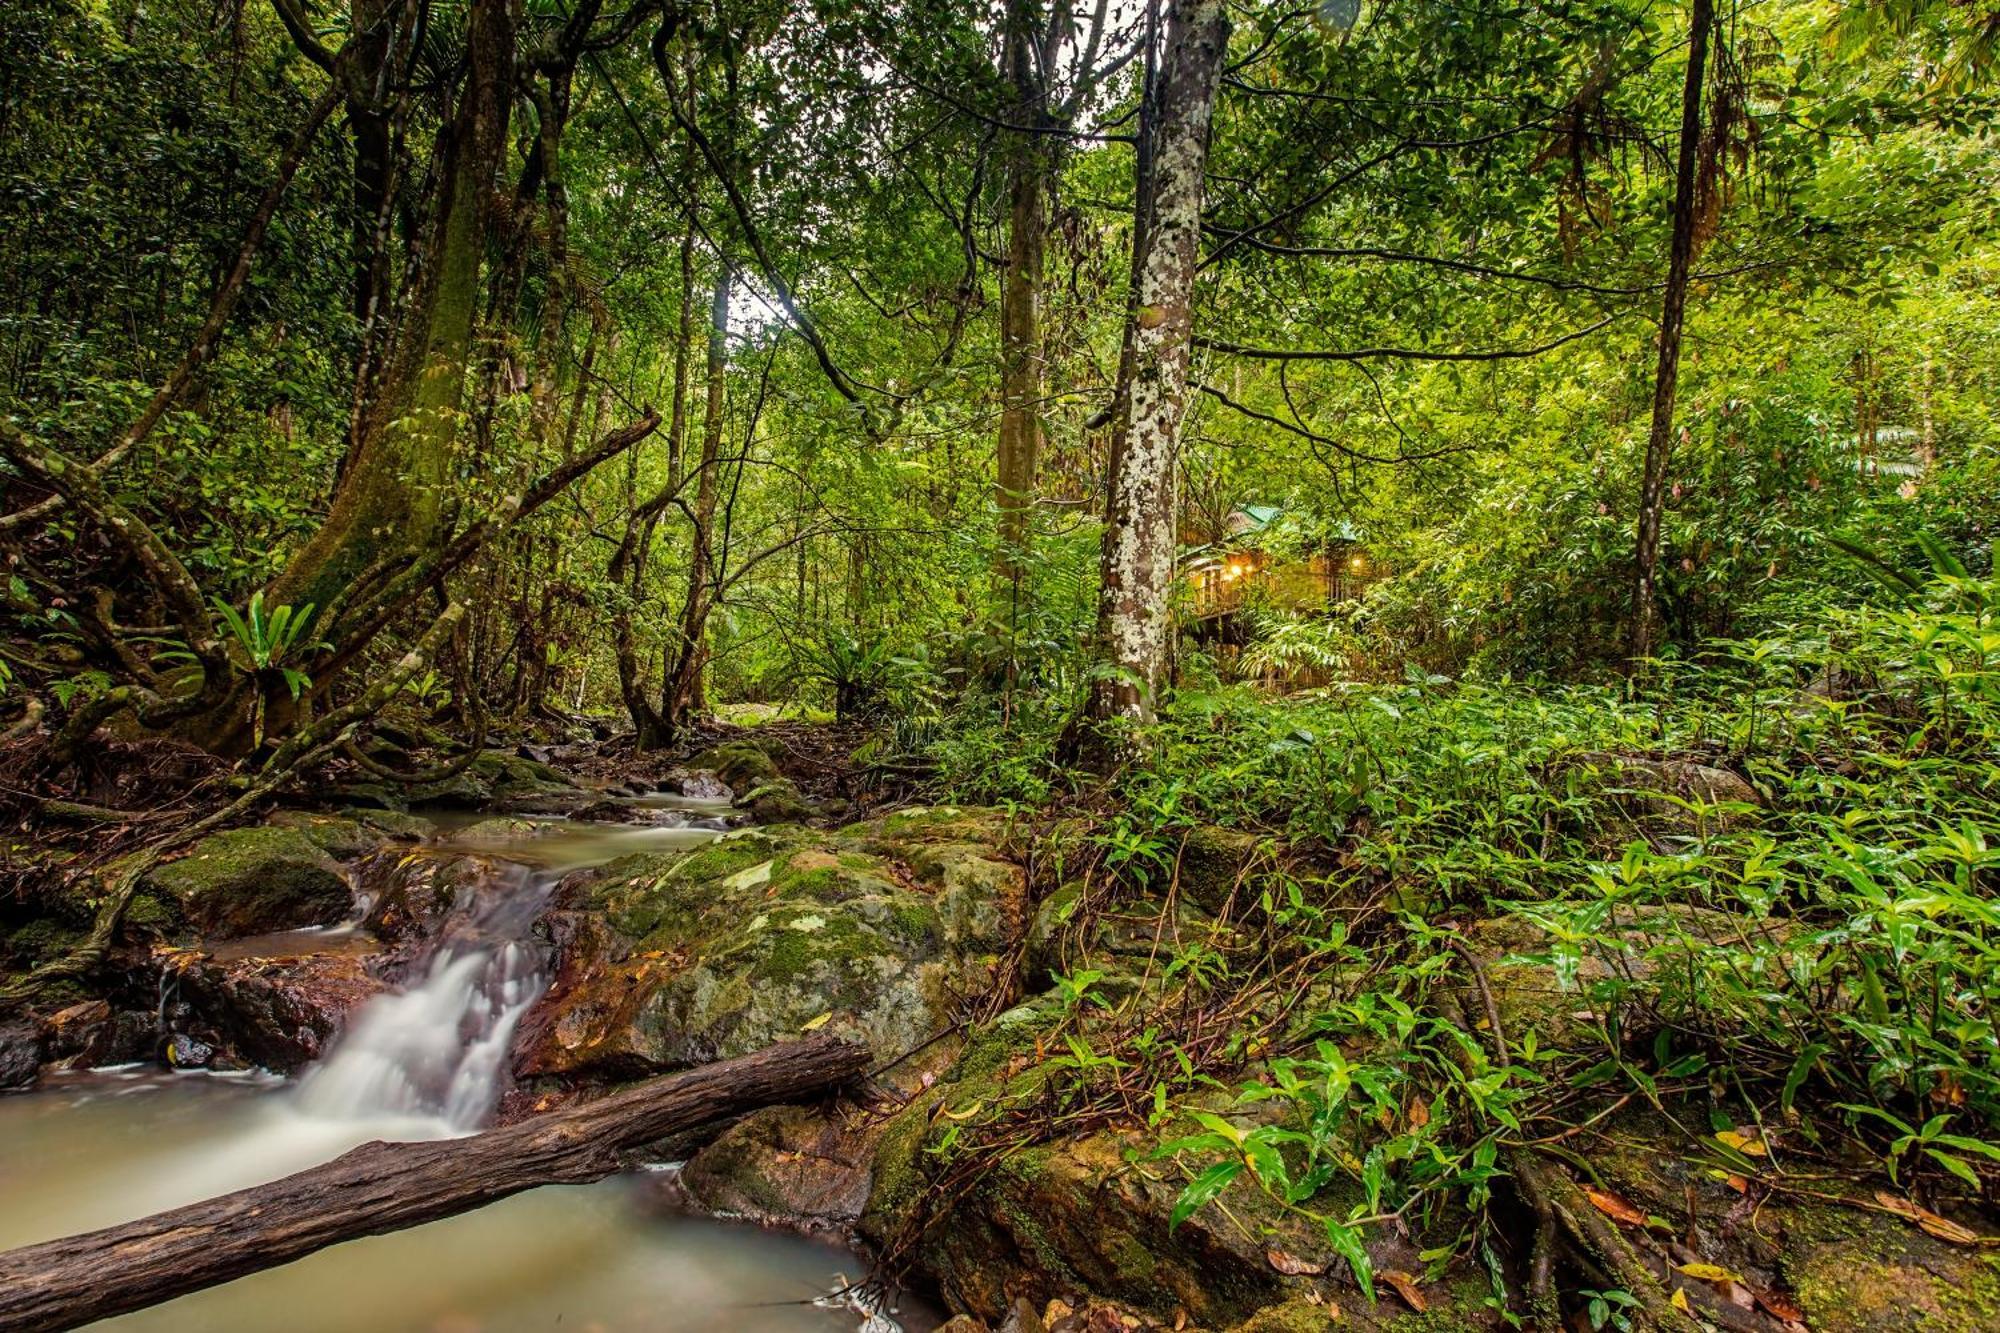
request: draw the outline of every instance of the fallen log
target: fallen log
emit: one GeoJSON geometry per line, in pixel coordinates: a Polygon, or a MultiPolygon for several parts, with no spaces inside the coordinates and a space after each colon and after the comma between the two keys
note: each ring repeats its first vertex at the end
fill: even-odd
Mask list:
{"type": "Polygon", "coordinates": [[[601,1099],[461,1139],[410,1143],[368,1143],[322,1165],[285,1178],[110,1228],[0,1253],[0,1327],[15,1333],[73,1328],[284,1264],[340,1242],[405,1228],[471,1210],[538,1185],[588,1183],[620,1170],[625,1153],[670,1134],[764,1105],[812,1097],[848,1081],[868,1066],[867,1049],[833,1036],[782,1043],[754,1054],[658,1078],[601,1099]]]}

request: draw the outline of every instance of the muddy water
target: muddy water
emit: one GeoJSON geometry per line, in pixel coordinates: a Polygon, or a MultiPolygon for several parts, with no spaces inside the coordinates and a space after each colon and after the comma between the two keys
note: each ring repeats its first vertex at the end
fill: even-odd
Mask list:
{"type": "MultiPolygon", "coordinates": [[[[262,1075],[177,1074],[138,1068],[54,1076],[31,1094],[0,1098],[0,1249],[106,1225],[298,1171],[371,1139],[422,1140],[473,1132],[486,1122],[503,1087],[513,1028],[546,984],[530,927],[555,880],[569,870],[635,851],[696,844],[717,837],[713,809],[686,811],[674,827],[607,827],[544,821],[530,830],[469,844],[494,863],[489,879],[454,909],[433,955],[400,990],[367,1003],[323,1061],[292,1083],[262,1075]]],[[[906,1307],[891,1320],[818,1299],[863,1269],[857,1257],[837,1247],[720,1221],[680,1216],[659,1204],[659,1173],[642,1173],[589,1186],[538,1189],[457,1218],[332,1248],[300,1262],[99,1325],[139,1333],[244,1333],[279,1328],[306,1333],[511,1333],[515,1330],[791,1333],[934,1328],[930,1312],[906,1307]]],[[[368,948],[367,937],[339,929],[258,940],[258,954],[368,948]]]]}

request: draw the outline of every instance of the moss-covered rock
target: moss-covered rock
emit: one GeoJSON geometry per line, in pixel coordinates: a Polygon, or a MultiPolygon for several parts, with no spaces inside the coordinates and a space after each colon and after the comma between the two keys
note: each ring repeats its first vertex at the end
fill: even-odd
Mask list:
{"type": "Polygon", "coordinates": [[[1758,790],[1739,774],[1684,756],[1655,757],[1593,751],[1572,758],[1560,774],[1575,793],[1592,798],[1600,821],[1586,832],[1606,848],[1619,846],[1635,837],[1652,836],[1688,838],[1709,835],[1753,822],[1765,802],[1758,790]]]}
{"type": "Polygon", "coordinates": [[[743,1118],[695,1155],[683,1170],[681,1184],[688,1198],[702,1208],[767,1223],[814,1229],[845,1230],[859,1218],[869,1194],[875,1134],[874,1118],[860,1107],[830,1114],[808,1107],[770,1107],[743,1118]]]}
{"type": "Polygon", "coordinates": [[[434,830],[429,821],[404,813],[370,809],[350,809],[338,813],[286,810],[275,812],[266,821],[269,826],[296,829],[329,855],[340,861],[352,861],[380,848],[385,842],[420,840],[434,830]]]}
{"type": "Polygon", "coordinates": [[[774,778],[762,782],[751,788],[739,799],[739,803],[757,823],[769,825],[806,823],[819,815],[818,807],[806,799],[794,783],[784,778],[774,778]]]}
{"type": "MultiPolygon", "coordinates": [[[[1804,1324],[1819,1333],[1887,1333],[1891,1330],[1967,1333],[2000,1327],[2000,1260],[1979,1246],[1953,1246],[1884,1208],[1864,1182],[1874,1163],[1857,1160],[1850,1172],[1820,1173],[1811,1191],[1762,1191],[1757,1173],[1718,1156],[1713,1145],[1691,1140],[1684,1126],[1708,1124],[1708,1106],[1671,1107],[1673,1118],[1648,1108],[1628,1108],[1600,1126],[1589,1158],[1602,1186],[1646,1214],[1664,1219],[1659,1238],[1665,1246],[1698,1245],[1691,1258],[1735,1273],[1748,1288],[1782,1296],[1804,1314],[1804,1324]],[[1736,1222],[1755,1198],[1754,1225],[1736,1222]]],[[[1991,1233],[1992,1222],[1968,1217],[1975,1233],[1991,1233]]]]}
{"type": "Polygon", "coordinates": [[[348,917],[354,900],[348,878],[337,863],[300,829],[268,826],[225,831],[200,840],[184,857],[157,867],[147,879],[162,901],[177,909],[180,919],[206,938],[228,938],[305,926],[334,924],[348,917]]]}
{"type": "Polygon", "coordinates": [[[724,742],[699,753],[688,760],[687,768],[712,771],[737,794],[746,793],[764,783],[776,780],[782,776],[771,755],[755,740],[737,739],[724,742]]]}
{"type": "Polygon", "coordinates": [[[862,849],[875,831],[823,835],[795,827],[732,834],[697,850],[627,857],[564,884],[561,909],[600,920],[561,923],[572,944],[554,984],[525,1029],[532,1037],[520,1066],[525,1074],[637,1074],[741,1054],[807,1030],[826,1030],[864,1041],[884,1060],[900,1057],[948,1026],[956,996],[991,986],[996,937],[976,945],[940,913],[940,901],[950,901],[958,915],[972,914],[973,881],[961,873],[948,900],[939,886],[907,879],[895,858],[862,849]]]}

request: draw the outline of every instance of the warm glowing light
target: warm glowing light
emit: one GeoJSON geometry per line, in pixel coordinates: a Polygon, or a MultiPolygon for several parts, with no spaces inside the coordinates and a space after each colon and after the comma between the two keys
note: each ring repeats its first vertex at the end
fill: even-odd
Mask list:
{"type": "Polygon", "coordinates": [[[1357,554],[1350,558],[1349,564],[1350,570],[1359,571],[1364,568],[1364,560],[1361,555],[1357,554]]]}

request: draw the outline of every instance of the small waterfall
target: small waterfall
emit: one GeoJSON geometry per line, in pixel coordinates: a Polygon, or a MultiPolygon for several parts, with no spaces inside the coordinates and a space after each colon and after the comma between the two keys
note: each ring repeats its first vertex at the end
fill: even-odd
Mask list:
{"type": "Polygon", "coordinates": [[[554,875],[510,863],[493,867],[456,908],[422,978],[401,991],[368,1001],[325,1059],[302,1079],[292,1103],[297,1113],[315,1119],[367,1122],[386,1120],[436,1121],[443,1133],[468,1133],[484,1124],[503,1089],[505,1065],[514,1030],[546,985],[542,958],[526,936],[554,884],[554,875]]]}
{"type": "Polygon", "coordinates": [[[554,872],[499,861],[479,863],[482,871],[451,908],[430,958],[402,989],[366,1001],[324,1059],[274,1103],[263,1125],[222,1150],[191,1159],[164,1180],[152,1210],[281,1177],[371,1140],[410,1141],[452,1137],[476,1131],[486,1123],[506,1085],[507,1061],[515,1028],[548,984],[544,959],[529,933],[560,875],[554,872]]]}

